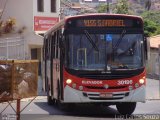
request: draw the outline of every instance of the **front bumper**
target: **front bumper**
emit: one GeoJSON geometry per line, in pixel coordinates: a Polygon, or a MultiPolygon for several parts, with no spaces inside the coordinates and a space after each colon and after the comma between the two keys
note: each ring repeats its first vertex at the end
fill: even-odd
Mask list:
{"type": "Polygon", "coordinates": [[[142,85],[142,86],[134,90],[130,91],[116,92],[112,92],[112,97],[100,97],[101,92],[93,92],[81,91],[74,89],[69,86],[66,86],[64,89],[64,101],[62,102],[67,103],[83,103],[100,102],[145,102],[146,91],[145,90],[145,85],[142,85]]]}

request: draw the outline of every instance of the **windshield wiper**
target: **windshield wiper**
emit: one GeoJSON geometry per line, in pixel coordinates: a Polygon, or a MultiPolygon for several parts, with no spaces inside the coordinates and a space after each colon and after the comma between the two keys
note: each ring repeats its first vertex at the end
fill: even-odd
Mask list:
{"type": "Polygon", "coordinates": [[[87,38],[92,45],[95,50],[98,51],[99,51],[98,47],[96,45],[90,35],[87,30],[84,30],[84,32],[87,38]]]}
{"type": "Polygon", "coordinates": [[[120,37],[117,42],[113,48],[113,50],[116,50],[120,44],[124,36],[125,36],[126,30],[123,30],[120,36],[120,37]]]}

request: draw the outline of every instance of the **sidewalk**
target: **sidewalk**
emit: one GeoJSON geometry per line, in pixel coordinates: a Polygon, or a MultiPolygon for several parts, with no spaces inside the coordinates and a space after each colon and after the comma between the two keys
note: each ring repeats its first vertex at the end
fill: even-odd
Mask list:
{"type": "Polygon", "coordinates": [[[147,78],[146,89],[146,98],[150,100],[158,100],[156,99],[160,100],[160,80],[151,79],[147,78]]]}

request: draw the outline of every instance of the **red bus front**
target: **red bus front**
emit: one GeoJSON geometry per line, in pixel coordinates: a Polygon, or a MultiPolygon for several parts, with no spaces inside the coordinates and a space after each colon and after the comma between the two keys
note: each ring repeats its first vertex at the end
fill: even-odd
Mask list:
{"type": "MultiPolygon", "coordinates": [[[[145,70],[143,69],[137,72],[138,75],[134,75],[137,73],[130,73],[130,75],[124,72],[123,74],[127,74],[125,78],[120,75],[119,75],[118,79],[116,78],[114,78],[110,77],[115,75],[104,75],[98,72],[92,75],[85,75],[83,76],[88,76],[86,77],[80,77],[81,75],[83,73],[78,72],[78,73],[80,76],[78,78],[78,74],[77,76],[73,75],[66,71],[65,70],[64,77],[64,102],[71,103],[76,103],[95,102],[145,102],[145,80],[146,82],[145,74],[145,70]],[[106,80],[107,76],[111,79],[106,80]],[[127,77],[127,76],[131,76],[132,77],[127,77]]],[[[107,74],[109,73],[104,73],[107,74]]]]}
{"type": "Polygon", "coordinates": [[[64,47],[64,54],[63,77],[63,102],[68,103],[73,103],[96,102],[145,102],[145,86],[146,82],[145,59],[145,42],[143,34],[143,23],[141,19],[136,17],[118,16],[114,15],[110,16],[105,16],[87,16],[68,19],[66,23],[64,34],[65,36],[63,41],[64,47]]]}

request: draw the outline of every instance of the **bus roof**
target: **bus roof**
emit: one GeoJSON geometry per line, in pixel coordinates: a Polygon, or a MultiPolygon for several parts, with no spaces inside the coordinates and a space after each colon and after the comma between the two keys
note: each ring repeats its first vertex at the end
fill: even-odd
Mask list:
{"type": "Polygon", "coordinates": [[[93,14],[85,14],[72,16],[68,16],[63,19],[56,24],[50,29],[45,33],[45,35],[60,27],[61,26],[63,26],[66,22],[67,21],[71,19],[79,18],[86,17],[93,17],[104,16],[119,17],[128,17],[129,18],[142,20],[142,17],[140,16],[133,15],[119,14],[115,14],[101,13],[95,13],[93,14]]]}
{"type": "Polygon", "coordinates": [[[121,16],[134,18],[141,19],[143,18],[140,16],[133,15],[119,14],[115,14],[101,13],[95,13],[93,14],[85,14],[73,16],[67,16],[65,19],[65,20],[75,18],[84,17],[88,17],[91,16],[89,17],[94,16],[96,17],[97,16],[114,16],[112,17],[116,16],[123,17],[121,16]]]}

